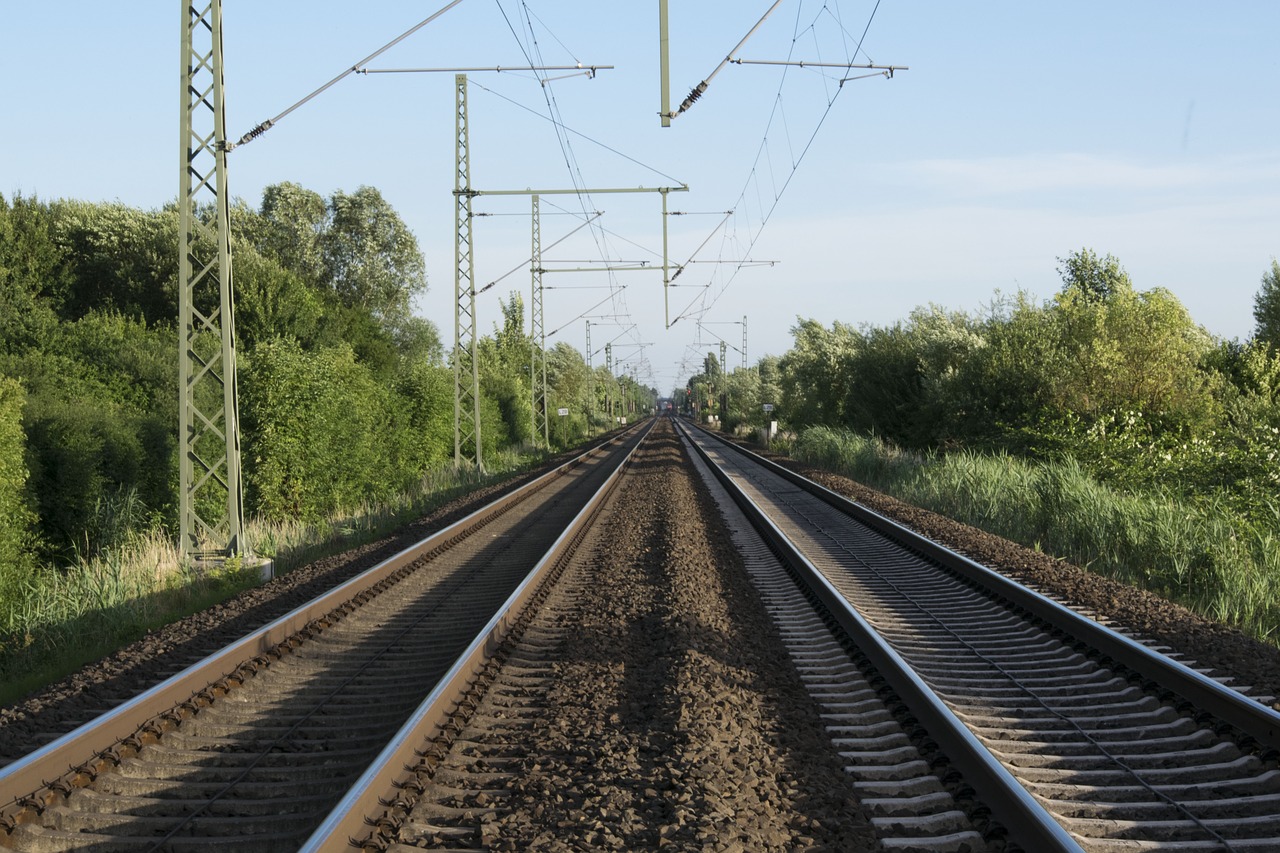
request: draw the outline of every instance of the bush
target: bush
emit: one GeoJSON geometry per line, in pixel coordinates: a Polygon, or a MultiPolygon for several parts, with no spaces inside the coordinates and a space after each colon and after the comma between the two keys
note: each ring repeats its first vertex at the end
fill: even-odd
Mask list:
{"type": "Polygon", "coordinates": [[[390,391],[374,380],[346,345],[307,353],[293,340],[277,339],[258,346],[244,359],[242,416],[246,477],[246,501],[250,510],[271,519],[317,519],[335,510],[403,490],[417,474],[405,465],[409,440],[403,416],[398,420],[390,391]]]}
{"type": "Polygon", "coordinates": [[[32,570],[32,528],[35,518],[27,504],[25,491],[28,473],[24,463],[24,437],[21,420],[25,396],[22,386],[15,380],[0,375],[0,602],[12,601],[17,589],[32,570]]]}

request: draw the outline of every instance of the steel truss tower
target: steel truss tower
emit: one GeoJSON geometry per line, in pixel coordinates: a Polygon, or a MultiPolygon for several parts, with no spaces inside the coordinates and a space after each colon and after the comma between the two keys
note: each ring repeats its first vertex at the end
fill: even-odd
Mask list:
{"type": "Polygon", "coordinates": [[[543,305],[543,279],[539,195],[535,193],[531,197],[532,205],[531,298],[531,399],[532,424],[531,439],[536,445],[540,439],[543,447],[550,447],[546,394],[547,390],[546,340],[543,305]]]}
{"type": "Polygon", "coordinates": [[[588,375],[589,393],[589,414],[594,415],[596,407],[596,402],[594,394],[595,378],[592,363],[591,332],[591,324],[589,318],[586,322],[586,331],[585,356],[588,375]]]}
{"type": "Polygon", "coordinates": [[[245,541],[240,455],[227,175],[221,0],[183,2],[182,23],[181,158],[179,198],[180,234],[179,257],[180,391],[179,453],[180,459],[180,549],[188,557],[228,557],[249,552],[245,541]]]}
{"type": "Polygon", "coordinates": [[[461,466],[464,456],[478,468],[483,471],[476,321],[476,293],[473,278],[473,224],[472,201],[476,194],[471,187],[467,95],[467,76],[459,73],[456,77],[456,130],[455,217],[455,343],[453,355],[455,384],[455,403],[454,422],[455,466],[461,466]]]}
{"type": "Polygon", "coordinates": [[[615,425],[614,418],[614,403],[612,389],[613,369],[612,346],[611,342],[605,344],[605,351],[606,373],[611,386],[607,386],[607,412],[610,419],[610,430],[615,425]]]}

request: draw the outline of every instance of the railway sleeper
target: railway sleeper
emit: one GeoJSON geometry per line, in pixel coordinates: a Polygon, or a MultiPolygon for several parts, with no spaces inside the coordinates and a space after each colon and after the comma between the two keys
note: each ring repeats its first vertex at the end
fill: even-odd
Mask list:
{"type": "MultiPolygon", "coordinates": [[[[1280,772],[1274,769],[1254,776],[1246,776],[1216,780],[1198,780],[1188,782],[1173,780],[1149,786],[1126,784],[1108,785],[1105,789],[1105,801],[1117,803],[1148,800],[1152,790],[1175,801],[1206,801],[1225,798],[1247,797],[1280,792],[1280,772]]],[[[1099,786],[1091,782],[1057,779],[1041,782],[1027,782],[1027,788],[1032,794],[1046,800],[1074,800],[1084,802],[1101,799],[1103,793],[1099,786]]]]}
{"type": "MultiPolygon", "coordinates": [[[[96,853],[133,853],[154,848],[160,839],[156,836],[135,836],[65,831],[24,824],[10,839],[12,845],[30,853],[61,853],[68,850],[87,850],[96,853]]],[[[296,843],[296,836],[278,832],[263,832],[250,835],[176,837],[164,841],[163,849],[169,853],[275,853],[296,843]]]]}
{"type": "Polygon", "coordinates": [[[1134,840],[1152,842],[1184,842],[1213,837],[1207,830],[1233,843],[1236,839],[1266,840],[1274,846],[1280,841],[1280,815],[1264,814],[1251,816],[1235,816],[1226,818],[1158,820],[1070,819],[1066,824],[1071,832],[1087,838],[1105,838],[1111,841],[1134,840]]]}
{"type": "Polygon", "coordinates": [[[1208,764],[1238,758],[1242,754],[1235,744],[1227,742],[1219,742],[1199,749],[1189,748],[1172,752],[1142,753],[1115,753],[1105,754],[1095,749],[1092,753],[1086,754],[1048,756],[1035,754],[1006,752],[989,745],[989,749],[1017,772],[1029,768],[1069,771],[1100,769],[1114,765],[1116,760],[1138,771],[1153,769],[1194,769],[1194,760],[1208,764]]]}
{"type": "MultiPolygon", "coordinates": [[[[1042,802],[1054,813],[1067,818],[1122,817],[1127,815],[1132,819],[1146,819],[1146,815],[1155,815],[1177,811],[1175,807],[1167,803],[1154,801],[1116,802],[1097,801],[1085,803],[1061,799],[1049,800],[1041,798],[1042,802]]],[[[1181,801],[1181,805],[1201,817],[1223,818],[1243,815],[1260,814],[1280,815],[1280,792],[1250,796],[1181,801]]]]}

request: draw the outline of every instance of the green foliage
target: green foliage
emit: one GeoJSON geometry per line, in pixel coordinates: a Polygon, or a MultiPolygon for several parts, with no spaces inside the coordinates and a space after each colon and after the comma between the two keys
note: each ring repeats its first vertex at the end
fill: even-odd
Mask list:
{"type": "Polygon", "coordinates": [[[143,508],[131,516],[151,521],[172,513],[175,433],[177,402],[174,390],[176,346],[172,332],[149,329],[141,322],[113,314],[90,313],[77,321],[54,326],[42,350],[0,357],[0,371],[21,377],[29,392],[24,419],[31,493],[40,518],[39,531],[49,556],[64,561],[77,552],[91,555],[112,544],[94,525],[103,505],[126,493],[143,508]]]}
{"type": "Polygon", "coordinates": [[[945,394],[936,407],[945,416],[935,427],[940,443],[1000,447],[1021,452],[1044,452],[1045,439],[1033,429],[1055,410],[1054,391],[1056,377],[1065,370],[1065,356],[1057,338],[1055,317],[1048,308],[1034,304],[1025,293],[1020,292],[1011,297],[1001,297],[991,306],[989,316],[972,329],[980,342],[975,342],[968,357],[959,361],[948,381],[939,381],[936,387],[945,394]]]}
{"type": "MultiPolygon", "coordinates": [[[[0,308],[6,303],[26,309],[38,304],[55,313],[61,310],[75,283],[67,262],[65,250],[55,237],[55,219],[48,204],[17,195],[11,204],[0,194],[0,308]]],[[[20,319],[20,315],[3,317],[4,339],[13,340],[18,329],[11,321],[20,319]]]]}
{"type": "MultiPolygon", "coordinates": [[[[119,526],[101,524],[104,504],[128,493],[136,501],[138,484],[148,483],[148,454],[136,418],[121,407],[74,400],[32,397],[26,417],[31,469],[31,487],[36,495],[42,533],[53,555],[64,561],[77,554],[94,555],[118,542],[119,526]]],[[[130,518],[145,517],[146,513],[132,512],[130,518]]]]}
{"type": "Polygon", "coordinates": [[[1107,488],[1136,496],[1155,494],[1228,512],[1233,518],[1269,531],[1280,530],[1276,493],[1280,479],[1280,353],[1260,338],[1246,345],[1213,341],[1166,289],[1136,290],[1117,260],[1085,249],[1061,259],[1064,287],[1052,300],[1038,305],[1023,293],[998,298],[985,317],[972,318],[930,306],[891,326],[854,331],[835,323],[829,331],[811,319],[796,326],[796,346],[779,363],[791,398],[786,412],[793,424],[845,426],[919,452],[992,451],[1080,467],[1107,488]]]}
{"type": "Polygon", "coordinates": [[[1207,333],[1195,325],[1181,303],[1170,292],[1158,288],[1141,294],[1130,289],[1115,291],[1106,303],[1087,298],[1075,291],[1062,294],[1053,310],[1055,338],[1064,356],[1065,371],[1054,379],[1054,395],[1060,408],[1086,414],[1129,408],[1187,418],[1196,417],[1196,408],[1203,399],[1204,379],[1198,365],[1200,358],[1212,345],[1207,333]]]}
{"type": "Polygon", "coordinates": [[[329,202],[330,225],[320,238],[328,284],[344,304],[365,306],[378,318],[407,317],[413,296],[426,290],[425,266],[415,238],[394,210],[373,187],[360,187],[354,194],[348,195],[340,191],[334,193],[329,202]]]}
{"type": "Polygon", "coordinates": [[[272,519],[290,518],[315,519],[333,510],[387,495],[404,488],[417,474],[404,463],[412,457],[406,421],[387,386],[380,385],[346,345],[307,353],[293,340],[279,339],[258,344],[243,362],[245,380],[242,407],[245,456],[254,473],[248,481],[246,501],[251,510],[272,519]]]}
{"type": "Polygon", "coordinates": [[[323,294],[297,274],[270,257],[262,255],[247,242],[237,240],[233,246],[236,324],[237,338],[241,346],[248,348],[259,342],[275,337],[291,337],[301,342],[313,343],[320,339],[326,304],[323,294]]]}
{"type": "Polygon", "coordinates": [[[582,354],[562,340],[546,353],[547,367],[547,408],[548,430],[553,448],[563,450],[579,444],[590,435],[588,415],[591,399],[590,374],[582,354]],[[569,414],[562,417],[557,413],[560,408],[568,409],[569,414]]]}
{"type": "Polygon", "coordinates": [[[284,269],[291,271],[303,282],[313,287],[320,286],[325,274],[325,260],[322,240],[329,227],[329,212],[327,202],[317,193],[290,182],[285,182],[264,188],[260,212],[262,221],[253,223],[253,229],[247,236],[257,241],[259,250],[264,256],[274,259],[284,269]]]}
{"type": "Polygon", "coordinates": [[[17,381],[0,375],[0,602],[11,601],[17,590],[33,570],[33,528],[36,517],[28,505],[26,489],[28,473],[24,460],[25,442],[21,419],[26,393],[17,381]]]}
{"type": "Polygon", "coordinates": [[[796,345],[781,358],[780,368],[785,378],[781,403],[790,423],[838,425],[844,421],[843,405],[850,391],[845,381],[849,373],[848,364],[861,343],[861,337],[854,328],[836,320],[829,331],[815,320],[799,320],[792,330],[796,345]]]}
{"type": "Polygon", "coordinates": [[[922,354],[911,329],[899,324],[889,328],[868,329],[856,354],[848,360],[846,394],[842,407],[845,423],[856,428],[879,431],[909,444],[922,443],[920,433],[928,429],[929,422],[921,417],[926,401],[925,375],[922,354]]]}
{"type": "MultiPolygon", "coordinates": [[[[52,655],[72,660],[129,637],[227,590],[228,579],[172,573],[178,561],[171,549],[125,572],[142,540],[167,543],[174,522],[177,487],[177,208],[147,212],[110,204],[0,197],[0,378],[0,420],[0,673],[7,684],[52,655]]],[[[452,460],[453,374],[442,363],[442,345],[435,325],[407,313],[410,300],[426,286],[422,258],[408,229],[375,189],[324,198],[294,184],[267,189],[260,212],[239,203],[231,209],[245,478],[251,527],[257,510],[298,528],[297,541],[277,532],[262,537],[285,563],[314,547],[315,538],[340,539],[372,518],[369,529],[405,518],[424,503],[400,495],[436,490],[452,460]]],[[[488,393],[480,405],[490,471],[515,458],[502,450],[512,439],[499,396],[488,393]]],[[[518,323],[481,343],[505,354],[498,364],[527,390],[529,349],[518,323]]],[[[582,395],[582,366],[564,353],[553,353],[552,370],[558,394],[582,395]]],[[[528,394],[506,395],[512,422],[528,430],[528,394]]],[[[215,357],[216,335],[199,335],[192,344],[203,358],[215,357]]],[[[495,371],[493,386],[511,385],[495,371]]]]}
{"type": "Polygon", "coordinates": [[[532,439],[531,391],[530,376],[533,343],[523,331],[524,307],[520,294],[513,292],[509,301],[501,302],[502,325],[495,324],[493,337],[480,339],[478,346],[481,391],[487,405],[495,406],[501,423],[482,417],[482,441],[485,447],[496,450],[509,445],[528,445],[532,439]]]}
{"type": "Polygon", "coordinates": [[[453,458],[453,432],[454,378],[452,370],[422,361],[408,365],[395,381],[395,392],[408,419],[409,437],[406,450],[407,462],[414,471],[424,472],[453,458]]]}
{"type": "Polygon", "coordinates": [[[67,287],[59,308],[65,320],[79,318],[92,311],[120,312],[140,316],[149,324],[172,321],[177,313],[177,269],[178,219],[176,207],[160,211],[143,211],[117,203],[93,203],[74,201],[59,201],[50,206],[54,237],[63,254],[65,267],[63,274],[75,282],[75,287],[67,287]]]}
{"type": "Polygon", "coordinates": [[[437,365],[443,364],[443,346],[437,326],[427,319],[410,316],[394,320],[388,327],[396,350],[402,361],[413,364],[422,363],[437,365]]]}
{"type": "Polygon", "coordinates": [[[1270,270],[1263,275],[1260,289],[1255,297],[1253,316],[1256,324],[1255,337],[1274,348],[1280,349],[1280,263],[1273,259],[1270,270]]]}
{"type": "Polygon", "coordinates": [[[1100,259],[1092,249],[1084,248],[1079,251],[1070,253],[1067,257],[1058,259],[1062,266],[1057,269],[1064,283],[1062,295],[1070,295],[1091,302],[1104,302],[1121,293],[1132,290],[1132,282],[1116,257],[1109,254],[1100,259]]]}

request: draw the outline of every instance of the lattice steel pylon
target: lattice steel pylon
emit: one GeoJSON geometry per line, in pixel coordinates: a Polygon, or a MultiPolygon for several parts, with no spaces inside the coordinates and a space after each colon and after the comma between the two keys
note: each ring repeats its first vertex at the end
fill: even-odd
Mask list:
{"type": "Polygon", "coordinates": [[[473,277],[473,224],[472,201],[476,194],[471,186],[467,94],[467,76],[459,73],[456,77],[456,94],[455,251],[455,345],[454,349],[455,405],[454,420],[455,466],[461,467],[465,453],[478,469],[483,470],[477,345],[476,294],[473,277]]]}
{"type": "Polygon", "coordinates": [[[546,342],[544,318],[543,283],[539,195],[534,193],[531,197],[532,203],[531,293],[531,399],[532,424],[531,439],[536,445],[541,437],[542,446],[550,447],[547,405],[547,372],[545,347],[546,342]]]}
{"type": "Polygon", "coordinates": [[[605,356],[607,380],[609,384],[606,389],[606,395],[607,413],[610,419],[611,427],[614,422],[614,404],[612,388],[613,384],[613,369],[612,346],[611,342],[605,344],[605,356]]]}
{"type": "Polygon", "coordinates": [[[589,414],[595,415],[596,403],[594,391],[595,379],[592,361],[591,332],[591,324],[589,318],[586,322],[585,358],[587,368],[589,392],[588,396],[589,404],[589,414]]]}
{"type": "Polygon", "coordinates": [[[250,553],[245,538],[240,452],[227,177],[221,0],[200,0],[182,3],[182,92],[179,209],[180,225],[179,264],[180,386],[179,446],[180,464],[180,549],[186,557],[227,557],[250,553]]]}

